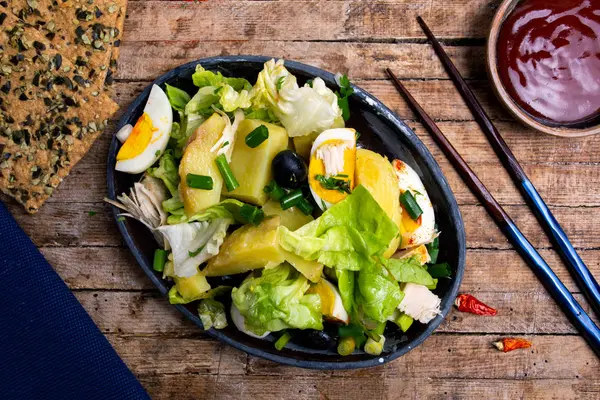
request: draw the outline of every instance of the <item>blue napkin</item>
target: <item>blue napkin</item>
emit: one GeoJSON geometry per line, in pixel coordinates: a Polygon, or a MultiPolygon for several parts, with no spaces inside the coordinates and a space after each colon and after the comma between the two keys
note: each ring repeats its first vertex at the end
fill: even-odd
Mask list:
{"type": "Polygon", "coordinates": [[[9,213],[4,205],[0,203],[0,399],[20,399],[68,400],[150,399],[141,385],[119,357],[84,309],[9,213]]]}

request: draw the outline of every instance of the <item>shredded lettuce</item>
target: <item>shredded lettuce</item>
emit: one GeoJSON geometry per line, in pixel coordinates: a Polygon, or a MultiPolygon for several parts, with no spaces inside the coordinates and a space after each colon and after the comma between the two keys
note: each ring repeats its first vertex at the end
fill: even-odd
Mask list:
{"type": "Polygon", "coordinates": [[[149,169],[148,173],[155,178],[161,179],[173,197],[177,192],[179,182],[178,165],[173,156],[173,150],[167,149],[160,158],[158,167],[149,169]]]}
{"type": "Polygon", "coordinates": [[[272,59],[264,64],[264,69],[259,73],[257,81],[251,92],[253,109],[268,109],[279,119],[288,132],[290,137],[303,136],[315,132],[319,132],[334,127],[343,127],[344,123],[337,96],[327,87],[322,79],[314,78],[312,85],[307,84],[300,88],[295,77],[285,68],[283,60],[276,61],[272,59]]]}
{"type": "Polygon", "coordinates": [[[184,111],[186,105],[190,100],[191,98],[189,94],[183,90],[172,86],[166,83],[166,93],[170,103],[173,108],[177,111],[184,111]]]}
{"type": "Polygon", "coordinates": [[[285,263],[274,268],[262,270],[261,276],[250,275],[239,287],[232,290],[232,301],[245,319],[246,329],[257,335],[261,335],[268,331],[272,332],[290,328],[323,330],[320,298],[319,294],[305,294],[310,285],[307,279],[289,264],[285,263]]]}
{"type": "Polygon", "coordinates": [[[216,300],[212,299],[204,299],[200,301],[198,308],[198,313],[200,318],[203,325],[204,330],[208,330],[214,327],[216,329],[224,329],[227,325],[227,319],[225,311],[225,306],[220,302],[216,300]]]}
{"type": "Polygon", "coordinates": [[[215,73],[204,69],[201,65],[197,65],[192,78],[194,85],[201,88],[207,86],[217,86],[230,85],[235,91],[245,90],[249,91],[252,86],[245,78],[231,78],[225,77],[219,72],[215,73]]]}
{"type": "Polygon", "coordinates": [[[207,86],[200,88],[197,92],[186,105],[184,111],[185,115],[198,114],[203,116],[207,116],[211,115],[214,111],[212,107],[214,103],[215,105],[219,100],[219,96],[215,93],[220,89],[215,86],[207,86]]]}
{"type": "Polygon", "coordinates": [[[162,226],[156,229],[162,233],[172,248],[173,259],[175,275],[179,277],[189,277],[195,275],[198,271],[198,266],[212,257],[218,254],[219,248],[225,237],[227,229],[233,221],[228,218],[218,218],[210,221],[185,223],[162,226]]]}

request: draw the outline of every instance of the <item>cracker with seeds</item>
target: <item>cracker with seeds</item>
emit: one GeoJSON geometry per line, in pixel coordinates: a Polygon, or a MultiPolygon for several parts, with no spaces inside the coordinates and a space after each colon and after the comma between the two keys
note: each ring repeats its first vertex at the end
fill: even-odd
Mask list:
{"type": "Polygon", "coordinates": [[[109,84],[113,82],[110,66],[113,58],[119,54],[113,50],[120,45],[120,38],[123,26],[125,10],[122,4],[125,0],[13,0],[9,3],[0,2],[0,9],[3,7],[14,15],[37,28],[60,51],[62,56],[76,65],[79,75],[99,86],[105,83],[109,84]]]}
{"type": "Polygon", "coordinates": [[[118,107],[98,86],[78,75],[76,66],[62,56],[61,50],[32,25],[25,23],[11,13],[0,12],[0,42],[4,48],[0,58],[0,145],[1,149],[0,164],[0,189],[24,205],[28,212],[35,213],[67,174],[89,149],[118,107]]]}

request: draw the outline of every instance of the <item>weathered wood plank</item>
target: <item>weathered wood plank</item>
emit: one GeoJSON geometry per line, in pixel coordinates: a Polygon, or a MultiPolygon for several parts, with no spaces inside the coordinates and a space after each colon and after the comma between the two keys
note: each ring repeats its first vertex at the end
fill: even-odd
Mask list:
{"type": "Polygon", "coordinates": [[[142,290],[155,288],[151,282],[142,271],[128,248],[124,247],[46,247],[39,249],[60,276],[71,289],[96,289],[129,290],[142,290]]]}
{"type": "MultiPolygon", "coordinates": [[[[419,79],[436,78],[448,79],[448,77],[430,45],[410,43],[366,43],[344,42],[293,42],[281,41],[281,38],[266,42],[238,40],[207,41],[200,35],[188,41],[161,41],[153,35],[148,42],[123,41],[120,54],[119,67],[115,78],[131,80],[153,80],[158,76],[182,64],[208,57],[230,55],[263,55],[303,62],[329,71],[347,73],[351,79],[388,78],[383,69],[390,67],[400,78],[415,78],[419,79]]],[[[465,78],[486,78],[483,46],[446,46],[445,48],[465,78]]],[[[125,35],[129,34],[126,28],[125,35]]]]}
{"type": "Polygon", "coordinates": [[[129,5],[123,40],[131,42],[138,41],[167,40],[173,41],[190,40],[216,41],[223,40],[225,31],[227,40],[247,40],[258,41],[281,40],[352,40],[424,38],[423,34],[416,21],[416,16],[421,15],[431,24],[436,27],[435,32],[441,38],[483,38],[487,32],[487,27],[493,16],[493,8],[482,0],[459,0],[448,3],[433,3],[426,1],[401,1],[397,2],[363,1],[332,1],[290,2],[286,1],[268,2],[244,1],[214,1],[209,2],[157,1],[133,2],[129,5]],[[152,29],[148,29],[148,22],[152,20],[152,29]]]}
{"type": "MultiPolygon", "coordinates": [[[[109,206],[102,203],[66,203],[54,202],[45,205],[35,217],[26,214],[18,205],[11,203],[6,204],[21,226],[38,247],[59,246],[75,247],[80,246],[121,246],[123,242],[114,222],[109,206]],[[44,221],[45,226],[52,228],[40,229],[40,221],[44,221]],[[98,213],[93,216],[89,215],[90,210],[98,213]]],[[[600,208],[596,207],[585,208],[550,207],[555,216],[569,235],[572,242],[577,248],[588,249],[600,248],[600,237],[597,233],[597,223],[600,208]]],[[[505,249],[512,248],[482,207],[477,205],[462,205],[460,209],[464,219],[467,236],[467,244],[468,248],[505,249]]],[[[509,206],[504,207],[534,246],[543,248],[550,247],[549,241],[526,206],[509,206]]]]}
{"type": "Polygon", "coordinates": [[[197,339],[154,337],[122,337],[107,335],[110,341],[136,375],[179,374],[191,373],[202,374],[236,375],[247,371],[248,375],[291,376],[346,377],[352,379],[377,376],[384,370],[386,377],[416,378],[426,376],[430,378],[456,378],[469,379],[474,378],[497,379],[557,379],[577,376],[581,379],[597,378],[599,361],[583,340],[570,336],[539,336],[527,337],[534,342],[531,350],[520,350],[509,355],[499,352],[489,344],[499,336],[489,335],[433,335],[418,347],[399,359],[380,367],[361,370],[339,371],[324,371],[300,369],[282,365],[250,356],[246,365],[246,354],[210,339],[197,339]],[[463,362],[468,356],[470,363],[463,362]],[[431,370],[431,365],[436,365],[435,369],[431,370]],[[185,358],[186,364],[180,363],[185,358]],[[423,359],[429,360],[424,364],[423,359]]]}
{"type": "MultiPolygon", "coordinates": [[[[154,287],[151,282],[144,274],[127,248],[123,247],[45,247],[40,250],[71,289],[147,290],[154,287]]],[[[467,254],[467,264],[461,287],[462,292],[482,291],[515,293],[520,292],[541,292],[545,290],[526,264],[514,250],[470,250],[467,254]]],[[[546,259],[569,290],[576,293],[580,292],[556,253],[552,250],[543,250],[539,253],[546,259]]],[[[594,276],[600,276],[600,250],[584,250],[579,252],[594,276]]]]}
{"type": "MultiPolygon", "coordinates": [[[[482,317],[453,310],[444,323],[440,327],[438,331],[452,333],[488,333],[509,334],[513,333],[534,334],[572,334],[576,332],[566,318],[546,293],[506,293],[478,292],[472,291],[474,295],[486,303],[498,309],[498,315],[494,317],[482,317]]],[[[76,296],[90,314],[102,331],[109,333],[148,334],[167,334],[182,335],[197,334],[201,332],[199,328],[188,320],[156,292],[148,292],[86,291],[76,291],[76,296]]],[[[580,294],[574,295],[585,309],[589,308],[580,294]]]]}
{"type": "Polygon", "coordinates": [[[431,379],[426,375],[418,378],[386,377],[384,373],[377,379],[355,381],[338,377],[283,377],[277,378],[261,376],[228,376],[183,375],[143,376],[139,379],[149,392],[153,399],[196,399],[200,398],[223,399],[243,399],[278,400],[283,398],[344,400],[351,399],[408,399],[412,400],[431,399],[513,399],[524,398],[533,400],[587,398],[598,398],[600,394],[600,384],[598,380],[585,380],[572,377],[559,380],[518,380],[476,379],[431,379]]]}

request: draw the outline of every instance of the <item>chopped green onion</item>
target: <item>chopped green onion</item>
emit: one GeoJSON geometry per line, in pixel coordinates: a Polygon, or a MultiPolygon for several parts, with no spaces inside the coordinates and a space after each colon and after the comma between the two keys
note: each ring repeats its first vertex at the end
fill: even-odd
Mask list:
{"type": "Polygon", "coordinates": [[[430,243],[426,244],[426,247],[430,257],[431,258],[430,263],[436,264],[439,253],[439,237],[437,237],[430,243]]]}
{"type": "Polygon", "coordinates": [[[315,180],[321,183],[322,187],[328,190],[336,190],[342,193],[346,193],[351,194],[350,182],[351,183],[350,179],[345,180],[343,179],[339,179],[336,177],[342,175],[338,175],[335,177],[327,177],[320,174],[315,175],[315,180]]]}
{"type": "Polygon", "coordinates": [[[198,255],[203,249],[206,246],[202,246],[197,249],[198,250],[192,251],[188,251],[189,258],[190,257],[194,257],[198,255]]]}
{"type": "Polygon", "coordinates": [[[249,133],[245,138],[245,142],[247,146],[251,148],[255,148],[262,144],[269,137],[269,133],[268,128],[264,125],[260,125],[249,133]]]}
{"type": "Polygon", "coordinates": [[[402,206],[413,220],[416,220],[423,212],[422,210],[416,201],[410,190],[406,190],[405,192],[400,195],[400,202],[402,206]]]}
{"type": "Polygon", "coordinates": [[[249,223],[255,226],[259,225],[263,220],[265,216],[263,210],[255,206],[247,204],[244,204],[240,209],[240,215],[249,223]]]}
{"type": "Polygon", "coordinates": [[[406,332],[410,327],[414,321],[414,319],[406,314],[402,312],[398,318],[394,321],[403,332],[406,332]]]}
{"type": "Polygon", "coordinates": [[[377,341],[371,338],[368,338],[366,343],[364,347],[364,351],[368,354],[377,356],[381,354],[383,350],[383,347],[385,342],[385,338],[382,334],[379,339],[377,341]]]}
{"type": "Polygon", "coordinates": [[[203,175],[199,175],[188,173],[186,176],[186,182],[188,187],[196,189],[209,190],[213,190],[213,181],[212,177],[203,175]]]}
{"type": "Polygon", "coordinates": [[[290,340],[292,336],[291,335],[289,332],[285,332],[282,336],[278,338],[274,345],[277,350],[280,351],[283,349],[290,340]]]}
{"type": "Polygon", "coordinates": [[[341,337],[338,344],[337,349],[339,355],[345,356],[350,355],[354,351],[356,347],[356,342],[353,336],[348,336],[346,337],[341,337]]]}
{"type": "Polygon", "coordinates": [[[432,278],[448,278],[450,277],[452,273],[450,265],[447,263],[438,263],[440,264],[435,264],[427,266],[427,271],[428,271],[432,278]]]}
{"type": "Polygon", "coordinates": [[[280,199],[280,204],[282,209],[285,210],[294,206],[298,206],[303,200],[305,201],[302,191],[303,190],[297,189],[289,193],[280,199]]]}
{"type": "Polygon", "coordinates": [[[311,215],[314,209],[313,205],[307,200],[305,199],[303,199],[295,206],[306,215],[311,215]]]}
{"type": "Polygon", "coordinates": [[[232,172],[226,157],[224,154],[220,154],[215,160],[217,166],[223,178],[226,187],[228,191],[232,191],[239,187],[239,184],[232,172]]]}
{"type": "Polygon", "coordinates": [[[345,122],[350,118],[349,97],[355,92],[351,85],[347,75],[342,75],[339,79],[340,94],[336,92],[338,99],[338,104],[342,112],[342,116],[345,122]]]}
{"type": "Polygon", "coordinates": [[[306,81],[306,85],[307,85],[312,88],[313,86],[313,81],[314,80],[310,79],[306,81]]]}
{"type": "Polygon", "coordinates": [[[356,347],[361,347],[366,340],[363,328],[358,325],[352,323],[346,326],[343,325],[338,327],[338,333],[341,338],[350,337],[354,338],[356,347]]]}
{"type": "Polygon", "coordinates": [[[223,148],[230,144],[230,142],[228,141],[226,141],[222,144],[221,148],[223,148]]]}
{"type": "Polygon", "coordinates": [[[272,199],[276,201],[280,201],[282,197],[284,197],[286,194],[285,190],[278,185],[273,179],[268,185],[264,187],[263,191],[268,194],[272,199]]]}
{"type": "Polygon", "coordinates": [[[167,256],[167,251],[166,251],[162,249],[156,249],[154,253],[153,265],[153,269],[158,272],[163,272],[165,264],[166,264],[167,256]]]}
{"type": "Polygon", "coordinates": [[[127,219],[123,216],[119,216],[117,219],[118,222],[122,222],[126,220],[127,219]]]}
{"type": "Polygon", "coordinates": [[[282,77],[279,77],[276,83],[276,86],[278,91],[281,90],[282,85],[285,79],[285,76],[280,76],[282,77]]]}

